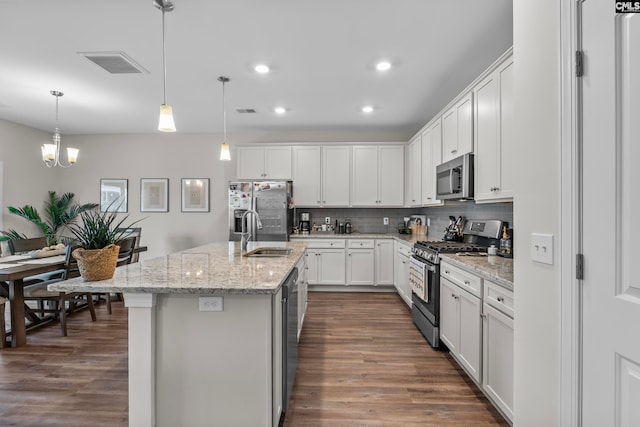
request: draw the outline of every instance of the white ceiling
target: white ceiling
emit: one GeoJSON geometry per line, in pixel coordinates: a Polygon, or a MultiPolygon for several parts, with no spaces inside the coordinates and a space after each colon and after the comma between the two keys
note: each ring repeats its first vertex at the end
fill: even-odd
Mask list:
{"type": "MultiPolygon", "coordinates": [[[[232,79],[226,86],[227,132],[340,131],[346,132],[375,131],[396,132],[407,137],[414,133],[512,44],[512,0],[321,0],[174,0],[175,10],[166,14],[167,74],[167,103],[173,106],[178,133],[222,132],[222,88],[216,77],[224,75],[232,79]],[[390,59],[394,68],[382,74],[374,69],[378,59],[390,59]],[[273,69],[268,75],[257,75],[252,66],[263,61],[273,69]],[[359,109],[367,103],[376,107],[372,114],[364,114],[359,109]],[[273,107],[283,105],[290,111],[284,115],[274,114],[273,107]],[[256,108],[257,114],[237,114],[238,108],[256,108]]],[[[152,0],[0,0],[0,118],[50,132],[55,126],[55,99],[48,91],[59,90],[66,94],[60,100],[60,127],[63,134],[124,133],[156,133],[157,117],[162,98],[162,13],[152,5],[152,0]],[[111,75],[77,53],[96,51],[123,51],[148,70],[148,74],[111,75]]]]}

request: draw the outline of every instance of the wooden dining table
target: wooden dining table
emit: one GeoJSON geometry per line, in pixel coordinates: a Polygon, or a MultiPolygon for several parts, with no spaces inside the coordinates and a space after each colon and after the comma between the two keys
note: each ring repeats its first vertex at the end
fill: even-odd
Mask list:
{"type": "Polygon", "coordinates": [[[26,344],[26,331],[27,327],[26,320],[28,318],[30,322],[29,326],[33,326],[44,321],[39,317],[25,309],[24,298],[24,286],[34,283],[29,281],[24,281],[25,278],[32,276],[59,270],[64,268],[65,255],[60,255],[43,258],[32,258],[28,255],[14,255],[6,257],[0,257],[0,284],[6,293],[10,303],[11,339],[10,345],[13,347],[18,347],[26,344]]]}

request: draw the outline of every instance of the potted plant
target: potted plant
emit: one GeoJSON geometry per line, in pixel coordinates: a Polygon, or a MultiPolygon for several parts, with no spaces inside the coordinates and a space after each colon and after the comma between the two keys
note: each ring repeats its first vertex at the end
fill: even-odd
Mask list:
{"type": "MultiPolygon", "coordinates": [[[[47,240],[47,245],[54,245],[58,243],[58,233],[60,229],[74,223],[79,215],[83,212],[94,209],[100,205],[94,203],[90,203],[79,205],[73,201],[75,194],[68,192],[60,196],[54,191],[48,191],[49,198],[44,203],[45,219],[42,218],[36,208],[30,205],[26,205],[20,208],[8,206],[9,212],[30,221],[38,227],[47,240]]],[[[1,231],[0,241],[23,239],[27,238],[26,235],[20,233],[15,230],[11,229],[7,231],[1,231]]]]}
{"type": "Polygon", "coordinates": [[[118,221],[117,213],[109,207],[106,212],[100,212],[96,210],[85,211],[80,214],[81,224],[75,223],[68,226],[69,231],[73,234],[80,248],[75,249],[72,254],[78,262],[78,267],[81,275],[85,281],[93,281],[111,279],[115,271],[119,250],[118,244],[126,237],[127,229],[141,220],[135,221],[126,226],[123,225],[129,215],[125,216],[118,221]]]}

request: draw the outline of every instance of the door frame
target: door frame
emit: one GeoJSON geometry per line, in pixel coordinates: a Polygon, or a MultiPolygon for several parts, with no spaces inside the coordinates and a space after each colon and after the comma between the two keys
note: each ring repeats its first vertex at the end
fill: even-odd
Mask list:
{"type": "Polygon", "coordinates": [[[581,397],[582,383],[582,281],[576,278],[577,257],[582,251],[582,184],[581,93],[580,78],[576,77],[576,53],[581,47],[580,37],[581,33],[580,6],[583,0],[559,2],[560,12],[560,116],[560,188],[558,205],[560,209],[559,276],[561,286],[560,293],[560,328],[559,359],[560,365],[559,402],[560,414],[559,425],[568,426],[582,426],[582,401],[581,397]]]}

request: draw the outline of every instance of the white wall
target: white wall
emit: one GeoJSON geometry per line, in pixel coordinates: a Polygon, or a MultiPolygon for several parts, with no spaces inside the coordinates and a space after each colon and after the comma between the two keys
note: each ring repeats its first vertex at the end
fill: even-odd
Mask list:
{"type": "Polygon", "coordinates": [[[322,142],[376,142],[399,141],[406,139],[406,135],[391,132],[385,133],[306,132],[231,134],[232,162],[222,162],[218,160],[221,135],[206,134],[159,133],[119,135],[62,135],[63,147],[73,146],[80,149],[78,163],[69,169],[46,168],[41,160],[40,145],[51,139],[51,133],[36,130],[0,119],[0,160],[4,161],[4,198],[2,207],[3,229],[14,228],[29,235],[37,235],[37,229],[26,221],[8,213],[6,206],[32,205],[42,212],[42,206],[48,191],[73,192],[78,203],[99,202],[99,178],[128,178],[128,203],[129,221],[144,218],[137,226],[143,227],[142,241],[149,249],[141,258],[149,258],[216,241],[227,240],[227,182],[235,178],[237,159],[234,145],[258,142],[287,143],[322,142]],[[169,178],[169,213],[140,213],[140,178],[169,178]],[[181,213],[181,178],[210,178],[210,213],[181,213]]]}
{"type": "Polygon", "coordinates": [[[3,164],[2,173],[2,230],[14,229],[29,236],[34,236],[39,234],[38,228],[27,221],[8,213],[6,206],[22,207],[27,204],[34,206],[43,215],[42,205],[47,195],[48,190],[61,191],[57,184],[60,170],[46,168],[41,160],[40,146],[51,140],[51,134],[47,133],[6,121],[0,119],[0,160],[3,164]]]}
{"type": "Polygon", "coordinates": [[[529,246],[531,232],[548,233],[555,235],[555,255],[560,253],[559,219],[560,99],[560,38],[559,27],[560,0],[515,0],[514,5],[515,110],[518,130],[516,163],[519,171],[515,185],[514,220],[518,225],[514,241],[515,265],[515,390],[514,413],[515,423],[518,427],[559,425],[560,316],[560,286],[558,261],[554,266],[531,262],[529,246]]]}

